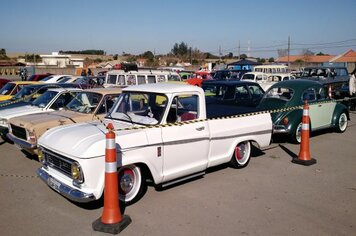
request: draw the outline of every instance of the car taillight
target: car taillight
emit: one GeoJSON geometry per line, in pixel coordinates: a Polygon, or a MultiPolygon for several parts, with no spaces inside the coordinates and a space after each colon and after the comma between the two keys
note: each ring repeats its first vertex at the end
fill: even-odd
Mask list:
{"type": "Polygon", "coordinates": [[[285,126],[288,125],[288,120],[289,122],[288,117],[285,117],[282,121],[282,122],[285,126]]]}

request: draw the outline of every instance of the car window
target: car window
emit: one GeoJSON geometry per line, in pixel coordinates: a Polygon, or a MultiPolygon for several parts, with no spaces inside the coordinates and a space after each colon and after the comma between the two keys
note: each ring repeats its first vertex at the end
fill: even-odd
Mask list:
{"type": "Polygon", "coordinates": [[[177,96],[174,98],[169,111],[167,118],[167,123],[171,123],[183,121],[193,120],[198,118],[198,96],[196,95],[186,95],[182,96],[177,96]]]}
{"type": "Polygon", "coordinates": [[[105,97],[103,102],[100,106],[96,114],[105,114],[109,112],[113,106],[113,105],[118,99],[119,95],[110,95],[105,97]]]}
{"type": "Polygon", "coordinates": [[[316,92],[314,88],[309,88],[303,92],[302,97],[302,101],[304,102],[306,100],[312,102],[312,101],[316,101],[316,92]]]}
{"type": "Polygon", "coordinates": [[[279,87],[276,87],[269,89],[265,95],[265,98],[269,98],[280,99],[285,101],[289,101],[293,96],[294,95],[294,91],[293,90],[289,88],[279,87]]]}
{"type": "Polygon", "coordinates": [[[236,86],[235,93],[236,95],[236,99],[244,99],[249,98],[249,93],[246,87],[244,86],[236,86]]]}
{"type": "Polygon", "coordinates": [[[248,87],[251,95],[253,95],[251,96],[255,98],[258,97],[262,97],[264,94],[264,92],[259,86],[255,85],[249,85],[248,87]]]}

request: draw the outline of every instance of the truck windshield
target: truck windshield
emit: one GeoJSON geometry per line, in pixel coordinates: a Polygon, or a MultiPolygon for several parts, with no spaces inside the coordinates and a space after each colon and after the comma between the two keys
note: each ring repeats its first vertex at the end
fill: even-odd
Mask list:
{"type": "Polygon", "coordinates": [[[121,95],[119,100],[112,110],[108,116],[110,118],[132,123],[134,124],[149,125],[153,125],[159,123],[163,117],[167,104],[167,98],[164,94],[133,92],[126,92],[121,95]]]}

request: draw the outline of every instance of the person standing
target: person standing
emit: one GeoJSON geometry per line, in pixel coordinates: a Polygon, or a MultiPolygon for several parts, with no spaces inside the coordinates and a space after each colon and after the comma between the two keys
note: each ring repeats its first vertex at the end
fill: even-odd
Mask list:
{"type": "Polygon", "coordinates": [[[356,96],[356,67],[353,72],[351,74],[349,82],[349,91],[350,97],[352,100],[350,102],[350,110],[355,110],[355,108],[356,100],[355,102],[356,96]]]}

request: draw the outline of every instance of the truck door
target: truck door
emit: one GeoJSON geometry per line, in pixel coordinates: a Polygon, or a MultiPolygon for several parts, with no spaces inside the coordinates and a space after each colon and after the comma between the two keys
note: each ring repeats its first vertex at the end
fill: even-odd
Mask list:
{"type": "MultiPolygon", "coordinates": [[[[207,168],[209,147],[209,132],[206,120],[201,122],[199,122],[182,125],[167,126],[162,128],[162,137],[164,149],[163,156],[163,168],[164,182],[195,173],[203,171],[207,168]]],[[[199,112],[199,106],[204,104],[199,104],[199,99],[198,95],[188,94],[190,95],[183,95],[175,96],[171,104],[170,105],[168,114],[166,118],[166,123],[171,124],[182,121],[192,121],[198,119],[201,115],[199,112]]]]}

